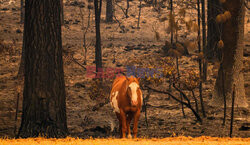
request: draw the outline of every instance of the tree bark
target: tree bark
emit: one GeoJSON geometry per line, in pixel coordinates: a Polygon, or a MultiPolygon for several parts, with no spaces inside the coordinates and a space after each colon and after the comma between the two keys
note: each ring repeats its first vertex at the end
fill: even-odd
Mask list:
{"type": "Polygon", "coordinates": [[[129,16],[128,17],[128,12],[130,5],[129,4],[129,0],[127,0],[127,6],[125,14],[127,19],[129,16]]]}
{"type": "Polygon", "coordinates": [[[64,12],[63,8],[64,8],[63,0],[61,0],[61,14],[60,12],[61,20],[61,25],[64,25],[64,12]]]}
{"type": "Polygon", "coordinates": [[[20,10],[21,14],[20,23],[23,24],[24,20],[24,0],[19,1],[21,2],[20,5],[20,10]]]}
{"type": "Polygon", "coordinates": [[[141,28],[140,27],[140,23],[141,11],[142,4],[142,0],[138,0],[140,1],[139,8],[138,21],[137,25],[137,29],[141,28]]]}
{"type": "MultiPolygon", "coordinates": [[[[170,0],[170,11],[172,17],[173,15],[173,0],[170,0]]],[[[171,45],[173,45],[173,28],[171,28],[171,45]]]]}
{"type": "MultiPolygon", "coordinates": [[[[245,95],[244,82],[243,74],[242,70],[243,68],[243,64],[244,32],[244,19],[245,13],[244,0],[227,0],[223,5],[223,9],[230,11],[232,17],[224,23],[222,29],[222,39],[224,43],[224,47],[222,50],[222,66],[224,70],[224,84],[226,97],[228,104],[231,104],[231,96],[233,88],[233,85],[235,85],[235,105],[238,105],[238,107],[247,107],[248,105],[247,100],[245,95]]],[[[220,67],[216,81],[213,94],[213,99],[211,104],[220,106],[223,105],[222,76],[221,69],[220,67]]]]}
{"type": "Polygon", "coordinates": [[[107,0],[106,9],[106,22],[113,22],[113,0],[107,0]]]}
{"type": "Polygon", "coordinates": [[[26,0],[25,5],[24,38],[24,43],[25,53],[24,57],[25,67],[24,76],[23,111],[21,125],[18,133],[18,137],[26,138],[29,137],[38,137],[39,135],[49,137],[66,137],[68,133],[66,117],[65,85],[64,78],[62,54],[61,24],[60,12],[61,12],[60,0],[45,0],[41,1],[35,0],[26,0]]]}
{"type": "Polygon", "coordinates": [[[96,34],[96,45],[95,56],[96,68],[96,72],[100,71],[97,69],[101,69],[102,67],[102,57],[101,42],[100,27],[100,20],[101,10],[102,4],[102,0],[94,0],[95,14],[95,18],[96,34]]]}
{"type": "MultiPolygon", "coordinates": [[[[205,0],[201,0],[202,10],[202,38],[203,44],[202,42],[203,46],[203,54],[208,54],[207,53],[207,41],[206,37],[207,39],[206,35],[207,37],[206,32],[206,25],[205,14],[206,16],[205,7],[205,0]]],[[[207,57],[208,56],[204,55],[205,57],[205,58],[203,62],[203,81],[206,81],[207,79],[207,57]]]]}
{"type": "Polygon", "coordinates": [[[215,20],[216,20],[216,17],[220,12],[221,7],[219,3],[219,0],[208,0],[207,3],[207,28],[208,26],[207,35],[207,48],[205,52],[204,50],[204,55],[207,56],[208,59],[212,59],[214,58],[217,51],[217,47],[216,45],[217,43],[220,39],[220,35],[221,35],[219,31],[220,29],[220,25],[217,24],[215,20]]]}
{"type": "MultiPolygon", "coordinates": [[[[197,9],[198,25],[198,39],[197,37],[198,41],[198,51],[200,54],[201,50],[201,43],[200,28],[200,0],[197,0],[197,9]]],[[[201,106],[203,117],[206,117],[206,115],[204,106],[203,102],[202,87],[203,89],[202,85],[202,81],[200,81],[199,86],[199,94],[201,105],[201,106]]],[[[202,69],[203,71],[202,67],[202,63],[200,58],[199,61],[199,65],[200,79],[202,79],[202,69]]]]}

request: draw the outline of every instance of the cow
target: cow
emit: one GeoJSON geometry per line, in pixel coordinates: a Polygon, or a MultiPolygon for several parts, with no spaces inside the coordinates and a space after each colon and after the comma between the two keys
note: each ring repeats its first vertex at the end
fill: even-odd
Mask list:
{"type": "Polygon", "coordinates": [[[143,100],[142,96],[142,92],[140,88],[139,83],[140,78],[137,78],[133,76],[128,77],[124,76],[119,76],[114,80],[111,91],[110,96],[110,103],[119,121],[120,138],[125,138],[126,136],[126,131],[128,134],[127,138],[132,138],[130,128],[130,124],[132,120],[133,118],[134,120],[133,133],[133,137],[136,138],[137,136],[137,130],[139,118],[143,100]]]}

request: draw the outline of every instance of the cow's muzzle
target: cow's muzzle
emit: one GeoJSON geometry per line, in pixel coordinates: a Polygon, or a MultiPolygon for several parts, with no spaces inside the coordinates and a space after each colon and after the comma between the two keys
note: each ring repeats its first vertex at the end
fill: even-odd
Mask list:
{"type": "Polygon", "coordinates": [[[139,101],[131,101],[131,105],[133,106],[137,106],[138,102],[139,101]]]}

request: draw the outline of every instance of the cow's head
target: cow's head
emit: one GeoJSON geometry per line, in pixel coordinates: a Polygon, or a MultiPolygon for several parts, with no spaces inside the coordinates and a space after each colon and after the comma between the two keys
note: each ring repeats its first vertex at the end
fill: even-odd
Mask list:
{"type": "Polygon", "coordinates": [[[141,97],[142,93],[141,95],[141,91],[139,86],[139,82],[140,78],[136,78],[132,76],[133,77],[128,78],[126,77],[128,82],[127,85],[128,83],[127,90],[127,94],[130,100],[132,106],[137,106],[138,102],[138,98],[141,97]]]}

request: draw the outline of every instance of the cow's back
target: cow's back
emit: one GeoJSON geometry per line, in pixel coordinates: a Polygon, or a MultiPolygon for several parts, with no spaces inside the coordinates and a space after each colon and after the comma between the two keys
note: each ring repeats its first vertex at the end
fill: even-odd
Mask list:
{"type": "Polygon", "coordinates": [[[117,77],[114,81],[112,85],[112,89],[111,92],[114,90],[120,90],[122,86],[122,84],[126,81],[126,77],[124,76],[119,76],[121,77],[117,77]]]}

